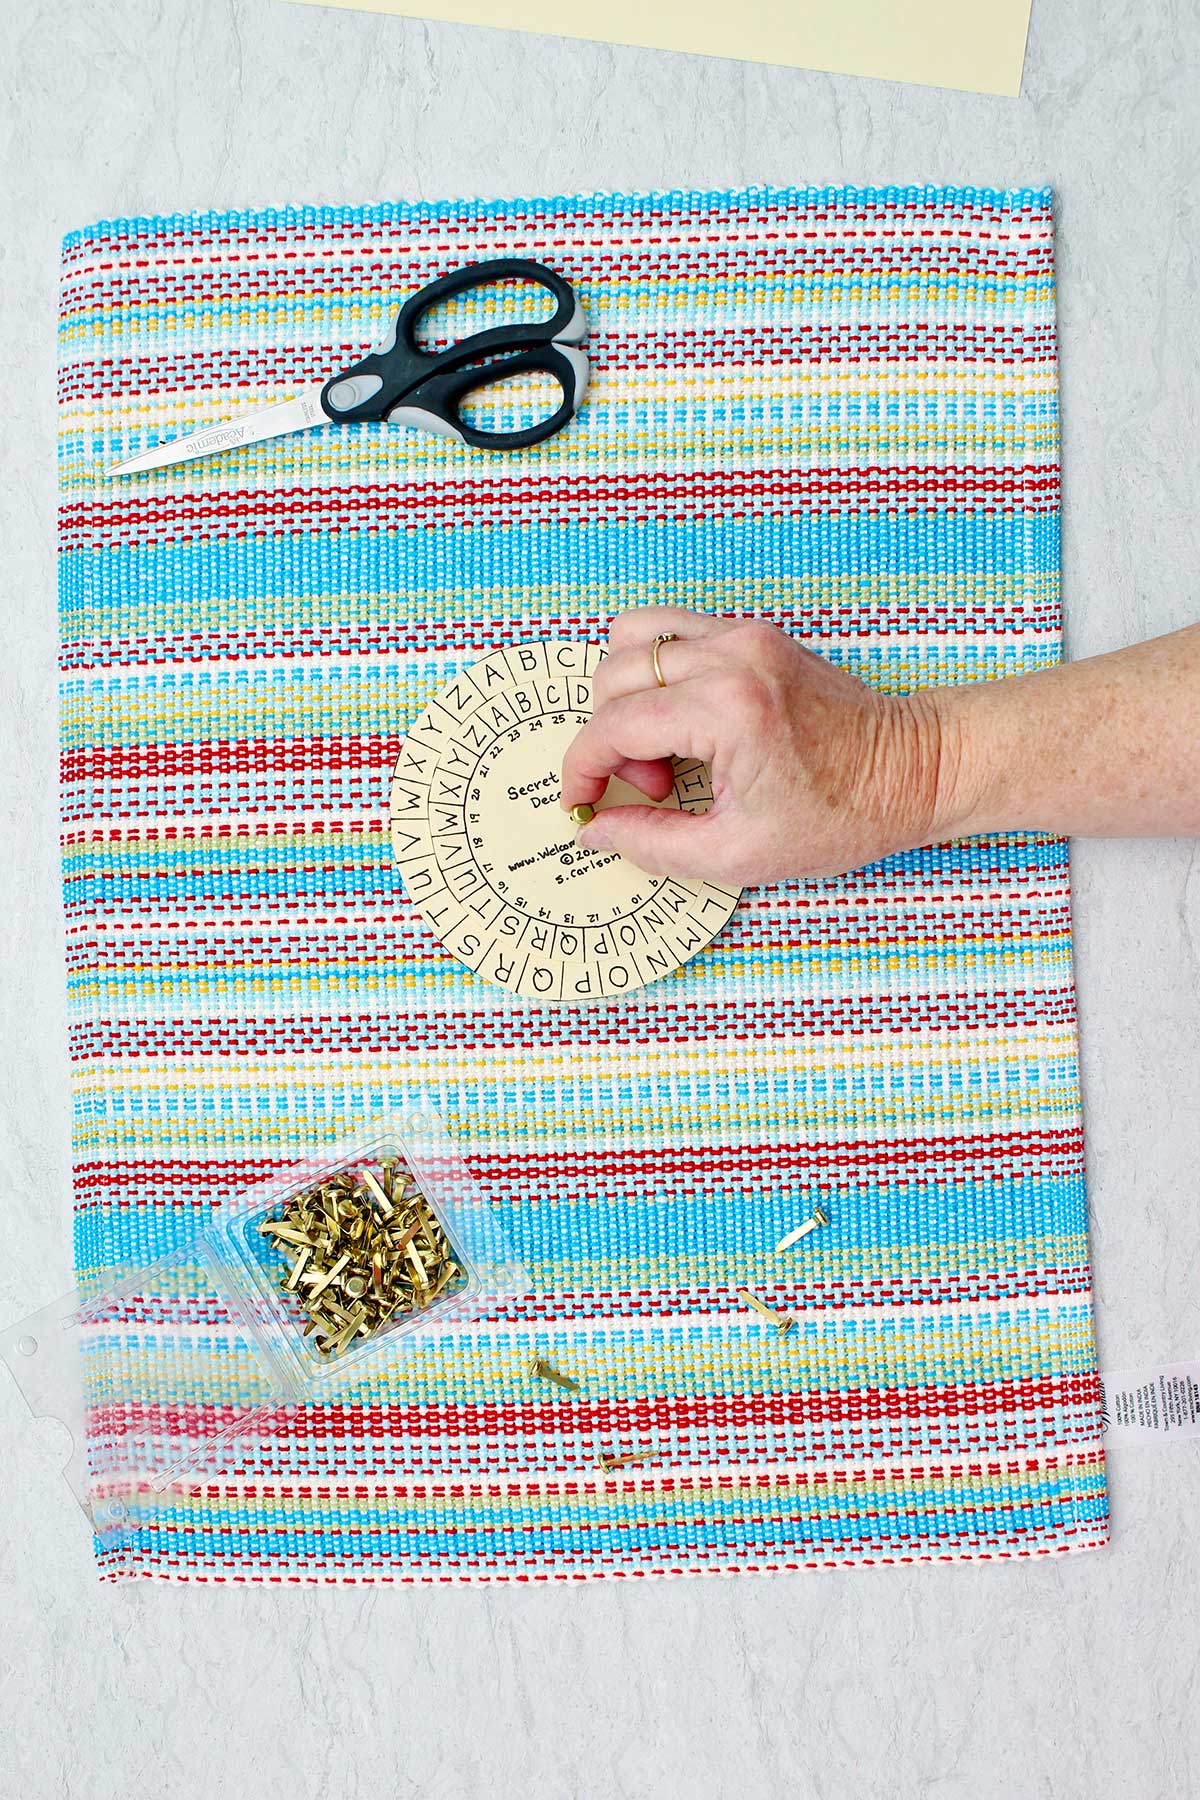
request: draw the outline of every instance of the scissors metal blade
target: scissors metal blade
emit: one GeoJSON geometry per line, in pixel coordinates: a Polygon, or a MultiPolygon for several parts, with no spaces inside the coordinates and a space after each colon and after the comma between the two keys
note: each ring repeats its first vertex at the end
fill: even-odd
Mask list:
{"type": "Polygon", "coordinates": [[[172,440],[105,470],[106,476],[133,474],[204,458],[229,449],[244,446],[330,422],[320,402],[323,383],[305,388],[299,395],[229,424],[210,428],[172,440]]]}

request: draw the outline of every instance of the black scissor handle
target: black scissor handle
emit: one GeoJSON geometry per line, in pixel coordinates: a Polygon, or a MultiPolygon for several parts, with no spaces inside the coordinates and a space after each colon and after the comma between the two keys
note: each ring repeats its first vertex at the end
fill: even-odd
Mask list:
{"type": "Polygon", "coordinates": [[[585,394],[589,375],[589,362],[583,351],[575,346],[552,343],[472,366],[444,370],[428,379],[388,415],[388,422],[451,437],[475,447],[505,450],[526,448],[545,441],[570,422],[585,394]],[[510,377],[528,373],[548,373],[561,387],[563,399],[555,412],[525,429],[507,432],[481,430],[464,422],[460,409],[465,397],[510,377]]]}
{"type": "MultiPolygon", "coordinates": [[[[403,305],[388,342],[324,385],[320,403],[329,417],[344,423],[382,420],[411,399],[413,405],[430,411],[415,394],[443,376],[490,357],[547,347],[556,342],[572,347],[584,341],[587,323],[573,290],[563,277],[540,263],[524,258],[499,258],[463,267],[428,284],[403,305]],[[506,323],[471,335],[439,352],[422,351],[416,342],[416,329],[427,311],[459,293],[517,279],[544,288],[554,297],[555,309],[550,318],[538,321],[506,323]]],[[[539,437],[507,434],[534,443],[551,434],[538,425],[539,437]]],[[[485,386],[487,381],[473,380],[469,387],[485,386]]]]}

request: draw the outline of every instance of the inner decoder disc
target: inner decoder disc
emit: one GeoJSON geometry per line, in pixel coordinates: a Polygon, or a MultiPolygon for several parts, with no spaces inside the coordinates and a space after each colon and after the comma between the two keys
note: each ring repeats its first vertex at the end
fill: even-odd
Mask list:
{"type": "MultiPolygon", "coordinates": [[[[674,971],[712,941],[733,914],[741,891],[708,881],[649,876],[616,852],[583,850],[559,801],[561,764],[569,743],[592,713],[592,676],[605,654],[598,646],[552,641],[494,651],[465,670],[438,695],[409,731],[393,774],[390,803],[392,847],[410,898],[452,956],[515,995],[568,1004],[629,991],[674,971]]],[[[676,763],[674,790],[662,806],[702,814],[713,800],[709,767],[696,760],[676,763]]],[[[646,802],[645,796],[614,778],[598,807],[646,802]]]]}

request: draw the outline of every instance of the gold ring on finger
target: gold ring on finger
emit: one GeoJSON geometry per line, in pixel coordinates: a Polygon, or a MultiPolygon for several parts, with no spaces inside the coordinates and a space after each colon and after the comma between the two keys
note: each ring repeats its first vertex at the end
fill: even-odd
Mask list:
{"type": "Polygon", "coordinates": [[[652,646],[652,661],[655,680],[659,688],[665,688],[666,682],[660,666],[659,655],[661,646],[671,642],[678,641],[678,634],[674,632],[666,632],[655,636],[652,646]]]}

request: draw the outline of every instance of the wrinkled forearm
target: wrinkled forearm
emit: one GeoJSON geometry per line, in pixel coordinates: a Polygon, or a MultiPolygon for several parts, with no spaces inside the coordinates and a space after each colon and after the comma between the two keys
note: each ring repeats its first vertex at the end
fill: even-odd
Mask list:
{"type": "Polygon", "coordinates": [[[937,771],[931,840],[1019,827],[1080,836],[1200,836],[1200,625],[1114,653],[1012,679],[923,692],[911,698],[924,721],[937,771]]]}

